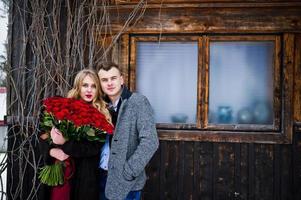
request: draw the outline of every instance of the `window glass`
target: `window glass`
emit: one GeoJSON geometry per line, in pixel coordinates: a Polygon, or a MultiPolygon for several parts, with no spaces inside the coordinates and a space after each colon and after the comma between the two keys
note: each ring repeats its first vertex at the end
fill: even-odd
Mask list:
{"type": "Polygon", "coordinates": [[[258,41],[243,42],[239,41],[223,42],[218,41],[210,43],[209,72],[209,123],[216,124],[273,124],[273,72],[274,50],[274,43],[270,41],[258,41]]]}
{"type": "Polygon", "coordinates": [[[158,123],[196,123],[197,107],[197,80],[198,58],[198,42],[137,42],[136,79],[136,87],[137,91],[147,96],[154,109],[156,121],[158,123]]]}

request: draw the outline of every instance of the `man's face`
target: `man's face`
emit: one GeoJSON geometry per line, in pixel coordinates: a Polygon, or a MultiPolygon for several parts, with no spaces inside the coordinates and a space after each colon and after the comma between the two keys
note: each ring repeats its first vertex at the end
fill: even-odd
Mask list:
{"type": "Polygon", "coordinates": [[[123,77],[121,75],[118,69],[114,67],[107,71],[101,69],[100,71],[99,69],[98,75],[100,80],[102,91],[112,100],[116,100],[116,99],[121,93],[122,86],[124,83],[123,77]]]}

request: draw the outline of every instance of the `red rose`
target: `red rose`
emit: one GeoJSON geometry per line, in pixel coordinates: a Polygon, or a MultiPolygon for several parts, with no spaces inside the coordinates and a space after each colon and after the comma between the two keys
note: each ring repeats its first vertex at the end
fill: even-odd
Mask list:
{"type": "MultiPolygon", "coordinates": [[[[44,100],[43,103],[45,107],[46,112],[53,115],[55,119],[60,120],[60,124],[64,123],[63,127],[65,127],[64,130],[69,127],[68,123],[73,123],[77,127],[89,125],[93,128],[110,133],[114,132],[113,131],[113,126],[109,123],[107,121],[104,115],[91,105],[87,103],[82,100],[78,100],[69,98],[59,97],[52,97],[44,100]]],[[[85,135],[80,133],[74,133],[74,129],[72,129],[72,133],[68,133],[63,133],[68,139],[68,136],[85,135]]],[[[86,129],[76,129],[76,131],[84,130],[86,129]]],[[[100,138],[101,142],[104,138],[100,138]]],[[[57,126],[60,127],[60,125],[57,126]]]]}
{"type": "Polygon", "coordinates": [[[66,118],[66,114],[63,112],[57,112],[55,115],[55,117],[59,120],[64,120],[66,118]]]}

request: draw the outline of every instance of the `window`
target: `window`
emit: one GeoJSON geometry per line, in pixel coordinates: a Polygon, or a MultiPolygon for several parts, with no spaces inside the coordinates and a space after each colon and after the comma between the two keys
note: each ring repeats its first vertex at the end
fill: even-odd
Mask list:
{"type": "Polygon", "coordinates": [[[280,79],[279,62],[276,58],[280,51],[277,37],[273,36],[245,36],[227,37],[206,37],[206,52],[205,63],[208,63],[206,67],[208,71],[204,79],[208,80],[205,94],[209,94],[204,98],[208,104],[206,109],[207,113],[204,114],[205,122],[205,126],[214,128],[242,130],[248,129],[255,130],[275,130],[279,129],[279,109],[280,105],[275,104],[281,100],[274,92],[280,85],[274,81],[280,79]]]}
{"type": "Polygon", "coordinates": [[[139,42],[137,45],[137,79],[136,90],[144,94],[148,97],[154,108],[156,120],[157,123],[187,123],[196,124],[197,92],[197,87],[198,45],[196,41],[192,41],[190,42],[139,42]]]}
{"type": "MultiPolygon", "coordinates": [[[[169,135],[168,130],[186,137],[205,138],[204,133],[211,139],[218,135],[224,134],[226,139],[232,137],[231,141],[236,140],[243,141],[241,137],[252,138],[265,135],[263,140],[281,140],[285,139],[284,127],[289,126],[288,119],[281,121],[281,117],[284,111],[281,96],[285,92],[281,88],[286,87],[288,83],[282,80],[281,74],[286,72],[280,67],[281,59],[281,36],[277,35],[209,36],[201,35],[195,36],[163,36],[159,37],[134,35],[130,39],[130,66],[129,70],[130,78],[129,82],[130,88],[147,96],[154,108],[158,130],[169,135]]],[[[217,141],[224,141],[222,138],[217,141]]]]}
{"type": "Polygon", "coordinates": [[[134,37],[131,42],[135,44],[131,50],[135,52],[136,58],[132,64],[135,68],[135,83],[131,84],[131,88],[147,96],[154,109],[156,121],[159,127],[195,128],[199,126],[198,95],[198,85],[199,79],[198,72],[199,42],[198,37],[162,37],[159,41],[157,37],[134,37]]]}

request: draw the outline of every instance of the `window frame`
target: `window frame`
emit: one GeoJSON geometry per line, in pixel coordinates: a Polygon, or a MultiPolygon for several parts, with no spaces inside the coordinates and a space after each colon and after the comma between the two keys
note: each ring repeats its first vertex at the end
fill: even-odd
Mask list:
{"type": "MultiPolygon", "coordinates": [[[[129,86],[132,91],[136,91],[136,65],[137,55],[136,46],[137,42],[192,42],[197,42],[198,44],[198,53],[200,50],[200,44],[203,44],[202,43],[199,36],[157,36],[159,37],[153,36],[133,36],[135,37],[131,37],[131,50],[130,55],[133,55],[134,59],[130,58],[130,81],[129,86]]],[[[200,90],[199,86],[201,81],[200,72],[200,58],[201,54],[199,52],[198,57],[198,67],[197,71],[198,75],[197,80],[197,101],[196,108],[197,110],[196,123],[158,123],[156,124],[157,128],[166,129],[197,129],[201,128],[201,124],[200,101],[200,90]]]]}
{"type": "Polygon", "coordinates": [[[204,52],[205,50],[204,59],[205,61],[203,66],[205,67],[204,71],[205,75],[203,75],[203,84],[205,85],[204,90],[202,97],[204,103],[202,112],[203,116],[202,125],[205,129],[214,130],[237,130],[242,131],[247,130],[269,132],[269,131],[274,132],[280,130],[280,126],[281,100],[281,94],[276,91],[280,91],[280,75],[281,77],[280,68],[280,58],[276,58],[275,54],[280,56],[281,50],[280,36],[269,36],[263,35],[265,36],[205,36],[204,43],[204,52]],[[210,65],[210,43],[213,42],[240,42],[238,41],[247,42],[270,41],[274,42],[275,47],[273,55],[274,55],[273,72],[273,115],[274,117],[272,125],[250,124],[209,124],[208,120],[209,100],[209,87],[210,65]]]}
{"type": "Polygon", "coordinates": [[[259,34],[241,35],[237,34],[233,35],[195,35],[159,35],[154,35],[124,34],[128,36],[123,37],[123,44],[128,41],[129,49],[125,55],[128,59],[128,66],[125,71],[128,73],[128,84],[130,89],[135,91],[136,85],[136,56],[137,58],[136,46],[137,42],[153,41],[198,41],[198,62],[197,111],[196,124],[170,124],[158,123],[156,124],[160,139],[165,140],[205,141],[228,142],[245,142],[268,143],[292,143],[292,107],[291,103],[292,97],[293,80],[288,78],[288,75],[293,73],[293,64],[292,66],[293,56],[290,52],[293,51],[292,37],[288,34],[280,35],[282,34],[259,34]],[[275,46],[273,79],[273,102],[274,120],[273,125],[260,125],[254,124],[250,125],[240,124],[208,124],[209,88],[209,50],[211,41],[274,41],[275,46]]]}

